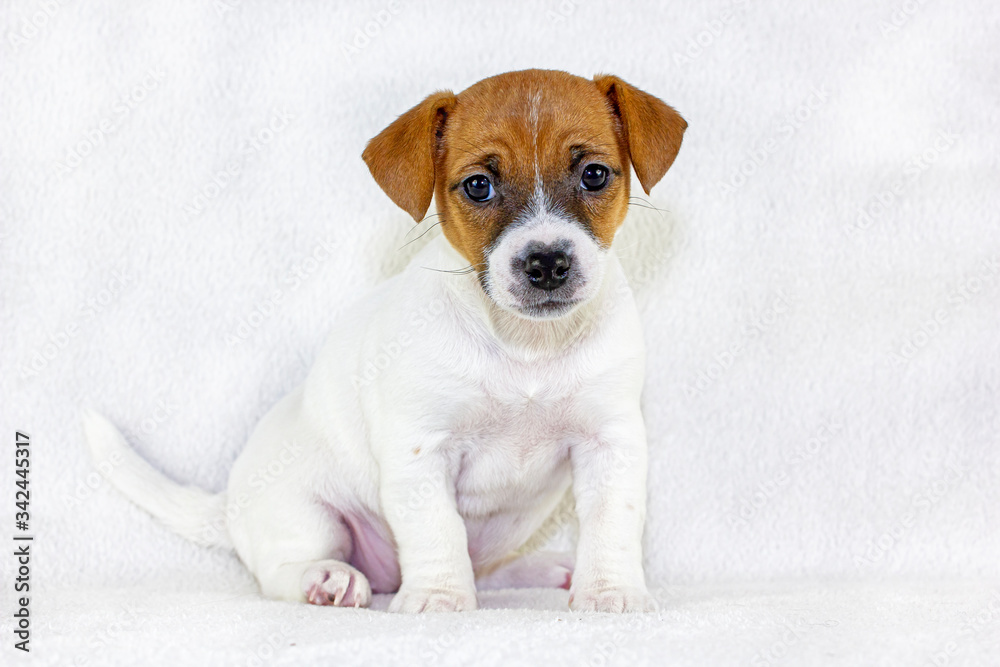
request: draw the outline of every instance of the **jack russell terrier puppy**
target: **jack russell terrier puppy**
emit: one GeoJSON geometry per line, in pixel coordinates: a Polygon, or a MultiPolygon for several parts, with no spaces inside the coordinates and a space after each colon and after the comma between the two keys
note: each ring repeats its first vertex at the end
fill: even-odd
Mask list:
{"type": "Polygon", "coordinates": [[[631,166],[647,194],[673,164],[687,124],[672,107],[612,75],[589,80],[557,71],[527,70],[487,78],[457,95],[447,90],[430,95],[371,140],[362,155],[377,183],[396,204],[420,222],[434,197],[444,235],[427,244],[402,273],[386,281],[340,320],[305,381],[264,416],[232,469],[226,492],[215,495],[171,482],[135,454],[115,427],[94,412],[85,412],[84,425],[93,458],[126,496],[180,534],[202,544],[234,548],[268,597],[324,605],[365,607],[374,593],[394,593],[390,612],[476,610],[476,588],[569,587],[571,609],[638,613],[655,608],[644,578],[641,544],[646,508],[647,444],[640,402],[644,371],[644,345],[637,308],[611,244],[628,210],[631,166]],[[519,551],[552,513],[571,485],[580,528],[575,557],[544,552],[522,555],[519,551]]]}

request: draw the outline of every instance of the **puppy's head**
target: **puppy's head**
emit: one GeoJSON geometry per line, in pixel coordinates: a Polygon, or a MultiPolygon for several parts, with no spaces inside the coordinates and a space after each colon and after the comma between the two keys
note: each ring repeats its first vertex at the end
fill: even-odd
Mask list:
{"type": "Polygon", "coordinates": [[[547,319],[563,316],[595,295],[603,278],[605,254],[627,213],[631,165],[646,193],[665,174],[679,150],[686,123],[672,107],[614,76],[602,75],[590,80],[557,71],[527,70],[487,78],[457,95],[447,91],[435,93],[401,116],[371,141],[362,155],[377,182],[394,202],[420,222],[435,194],[442,228],[449,242],[470,262],[488,296],[502,308],[532,319],[547,319]]]}

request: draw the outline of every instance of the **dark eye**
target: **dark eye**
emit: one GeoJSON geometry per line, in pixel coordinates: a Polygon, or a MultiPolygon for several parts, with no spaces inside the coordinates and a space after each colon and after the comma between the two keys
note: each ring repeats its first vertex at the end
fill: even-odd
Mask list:
{"type": "Polygon", "coordinates": [[[609,174],[609,170],[605,167],[599,164],[590,164],[585,167],[582,177],[581,182],[584,189],[592,191],[600,190],[607,185],[609,174]]]}
{"type": "Polygon", "coordinates": [[[468,178],[463,183],[464,189],[469,198],[476,202],[484,202],[492,199],[495,195],[494,189],[488,178],[482,175],[476,175],[468,178]]]}

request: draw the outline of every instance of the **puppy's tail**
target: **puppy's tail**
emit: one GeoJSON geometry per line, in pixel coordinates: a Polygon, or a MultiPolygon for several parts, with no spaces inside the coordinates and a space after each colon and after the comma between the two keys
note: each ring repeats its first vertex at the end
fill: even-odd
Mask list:
{"type": "Polygon", "coordinates": [[[101,415],[91,410],[85,410],[82,415],[83,427],[93,462],[104,477],[130,500],[180,535],[200,545],[233,549],[226,523],[226,493],[214,495],[199,489],[175,483],[156,470],[131,449],[118,429],[101,415]]]}

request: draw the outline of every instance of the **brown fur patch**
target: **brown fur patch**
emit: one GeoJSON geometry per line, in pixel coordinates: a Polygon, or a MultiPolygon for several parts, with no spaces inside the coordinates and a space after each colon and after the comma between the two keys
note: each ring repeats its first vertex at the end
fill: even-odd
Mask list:
{"type": "Polygon", "coordinates": [[[599,76],[593,81],[558,71],[528,70],[497,75],[477,83],[456,96],[447,91],[434,94],[403,115],[370,142],[363,156],[376,180],[392,199],[419,222],[435,193],[442,229],[450,242],[477,270],[484,268],[486,252],[506,226],[525,214],[535,202],[540,179],[546,207],[570,216],[586,228],[603,247],[610,245],[627,212],[629,193],[629,165],[633,165],[646,192],[663,176],[677,154],[686,124],[676,111],[656,98],[612,76],[599,76]],[[479,173],[490,178],[497,195],[485,204],[471,201],[464,192],[464,180],[479,173]],[[612,170],[608,186],[592,193],[579,187],[583,168],[596,162],[612,170]]]}

